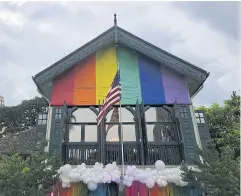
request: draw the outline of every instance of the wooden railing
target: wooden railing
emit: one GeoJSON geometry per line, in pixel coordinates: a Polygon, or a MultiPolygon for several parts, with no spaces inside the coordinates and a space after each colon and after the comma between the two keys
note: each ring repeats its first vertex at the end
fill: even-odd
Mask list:
{"type": "Polygon", "coordinates": [[[166,142],[168,143],[156,144],[148,144],[148,148],[147,149],[148,154],[149,155],[145,156],[146,160],[147,163],[151,165],[156,164],[154,163],[158,160],[162,160],[164,161],[166,165],[180,165],[182,160],[182,154],[181,145],[177,143],[173,142],[166,142]]]}
{"type": "Polygon", "coordinates": [[[85,143],[72,142],[70,143],[64,143],[63,146],[63,152],[62,150],[63,156],[63,160],[65,164],[77,165],[83,163],[87,164],[88,165],[94,165],[96,161],[97,162],[100,162],[100,155],[99,146],[97,142],[91,143],[89,142],[85,144],[85,143]]]}
{"type": "MultiPolygon", "coordinates": [[[[105,157],[103,161],[100,160],[101,154],[98,143],[78,143],[63,143],[63,159],[65,164],[77,165],[83,163],[89,165],[93,165],[97,162],[102,162],[105,164],[112,163],[114,160],[118,164],[122,164],[121,155],[121,143],[107,143],[103,152],[105,157]]],[[[182,160],[182,153],[181,146],[178,144],[169,142],[171,143],[155,144],[148,144],[147,155],[144,155],[144,158],[147,165],[153,165],[157,160],[161,160],[165,162],[165,164],[170,165],[179,165],[182,160]]],[[[140,148],[138,144],[134,142],[124,142],[124,160],[126,165],[141,165],[142,160],[141,159],[141,155],[140,148]]]]}
{"type": "MultiPolygon", "coordinates": [[[[123,151],[124,149],[124,158],[125,164],[129,164],[140,165],[140,147],[134,142],[126,142],[125,141],[123,151]]],[[[118,165],[122,163],[121,144],[119,143],[108,143],[106,144],[105,153],[105,162],[106,164],[111,163],[114,161],[116,161],[118,165]]]]}

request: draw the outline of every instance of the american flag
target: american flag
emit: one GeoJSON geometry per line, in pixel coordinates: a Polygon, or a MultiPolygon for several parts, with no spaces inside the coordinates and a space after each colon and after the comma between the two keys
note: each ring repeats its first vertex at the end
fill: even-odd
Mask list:
{"type": "Polygon", "coordinates": [[[98,127],[102,120],[105,115],[106,111],[108,111],[109,108],[120,101],[121,99],[121,90],[120,77],[119,72],[118,70],[115,76],[111,86],[107,94],[105,101],[97,118],[98,123],[98,127]]]}

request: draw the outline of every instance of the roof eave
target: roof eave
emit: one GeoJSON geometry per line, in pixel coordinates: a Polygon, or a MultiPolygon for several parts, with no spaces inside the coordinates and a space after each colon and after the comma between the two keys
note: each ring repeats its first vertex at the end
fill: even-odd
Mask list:
{"type": "MultiPolygon", "coordinates": [[[[209,74],[208,72],[184,60],[157,47],[134,35],[119,27],[117,27],[117,32],[118,42],[127,46],[161,63],[166,65],[171,68],[184,75],[192,78],[197,81],[197,85],[202,84],[207,78],[209,74]]],[[[34,78],[35,83],[39,86],[47,81],[48,81],[59,75],[94,52],[112,43],[114,43],[115,39],[115,29],[116,28],[112,27],[97,37],[78,49],[68,55],[36,75],[34,78]]]]}

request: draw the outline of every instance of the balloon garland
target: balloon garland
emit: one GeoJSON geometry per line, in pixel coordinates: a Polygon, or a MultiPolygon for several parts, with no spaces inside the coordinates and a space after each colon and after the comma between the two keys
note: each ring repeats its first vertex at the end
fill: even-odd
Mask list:
{"type": "MultiPolygon", "coordinates": [[[[63,188],[69,188],[72,181],[73,182],[82,182],[86,184],[89,190],[94,191],[100,183],[109,183],[113,182],[120,183],[121,179],[121,174],[120,170],[115,162],[108,164],[104,167],[102,163],[97,163],[91,168],[87,168],[85,164],[83,163],[75,168],[72,168],[72,166],[67,164],[61,167],[58,171],[63,188]]],[[[156,183],[160,187],[165,187],[169,183],[173,183],[179,186],[186,186],[188,182],[184,182],[181,177],[181,172],[180,167],[172,168],[166,168],[163,161],[158,160],[155,164],[155,169],[145,168],[147,169],[137,169],[136,166],[127,166],[125,173],[123,177],[123,185],[130,187],[134,181],[137,181],[145,184],[149,188],[153,188],[156,183]]]]}

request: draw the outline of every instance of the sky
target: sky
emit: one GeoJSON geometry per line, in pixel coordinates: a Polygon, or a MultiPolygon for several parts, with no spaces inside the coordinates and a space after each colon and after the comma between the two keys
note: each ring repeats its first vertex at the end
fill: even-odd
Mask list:
{"type": "Polygon", "coordinates": [[[240,73],[238,59],[238,47],[240,40],[238,34],[238,2],[70,2],[32,2],[22,3],[0,2],[0,95],[4,96],[6,106],[19,104],[22,100],[32,98],[38,94],[36,87],[32,79],[33,76],[97,36],[109,28],[113,26],[113,12],[117,13],[118,26],[155,45],[211,73],[206,81],[202,90],[193,100],[195,106],[204,105],[209,105],[215,102],[222,104],[223,100],[228,99],[232,91],[240,89],[240,73]]]}

